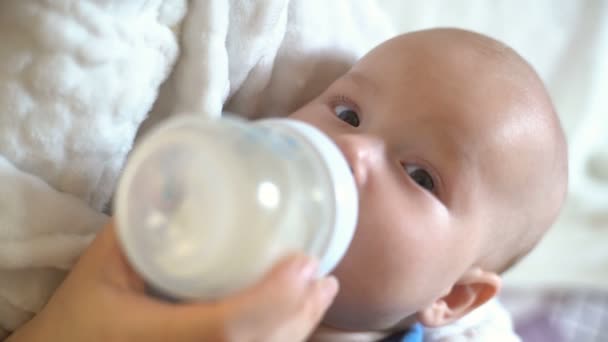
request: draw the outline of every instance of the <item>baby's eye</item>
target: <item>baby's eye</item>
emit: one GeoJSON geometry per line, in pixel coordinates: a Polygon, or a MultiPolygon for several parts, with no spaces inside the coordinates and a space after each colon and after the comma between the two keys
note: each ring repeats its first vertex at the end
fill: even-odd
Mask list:
{"type": "Polygon", "coordinates": [[[435,191],[435,185],[432,177],[429,172],[419,166],[414,164],[405,165],[405,170],[409,175],[418,185],[427,190],[431,192],[435,191]]]}
{"type": "Polygon", "coordinates": [[[334,107],[334,111],[338,118],[349,124],[354,127],[358,127],[360,123],[359,115],[358,114],[355,110],[348,106],[344,105],[338,105],[334,107]]]}

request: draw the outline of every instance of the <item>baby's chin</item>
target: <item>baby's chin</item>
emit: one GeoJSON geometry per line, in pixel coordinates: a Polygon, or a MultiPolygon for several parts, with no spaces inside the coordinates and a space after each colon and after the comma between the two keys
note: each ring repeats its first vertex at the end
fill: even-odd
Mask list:
{"type": "Polygon", "coordinates": [[[392,334],[387,332],[365,331],[359,331],[343,330],[321,323],[310,336],[309,341],[314,342],[328,342],[351,341],[380,341],[392,334]]]}
{"type": "Polygon", "coordinates": [[[357,321],[362,324],[359,325],[347,323],[348,319],[345,320],[346,317],[339,318],[336,323],[331,320],[331,312],[323,320],[311,336],[310,341],[316,342],[335,341],[380,341],[396,333],[408,330],[416,321],[414,316],[409,317],[394,325],[383,328],[372,326],[378,323],[375,319],[368,322],[362,321],[360,317],[357,321]]]}
{"type": "Polygon", "coordinates": [[[394,305],[386,306],[379,303],[374,303],[367,298],[357,298],[353,300],[346,297],[338,295],[338,296],[322,320],[321,325],[334,330],[348,332],[379,332],[383,333],[387,332],[391,333],[404,330],[416,322],[416,314],[409,313],[405,306],[402,311],[394,305]]]}

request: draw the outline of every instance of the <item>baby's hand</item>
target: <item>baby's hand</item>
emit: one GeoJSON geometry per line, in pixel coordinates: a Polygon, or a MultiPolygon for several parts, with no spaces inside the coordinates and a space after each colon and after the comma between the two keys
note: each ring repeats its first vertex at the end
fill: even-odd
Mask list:
{"type": "Polygon", "coordinates": [[[114,228],[111,224],[103,230],[85,253],[42,311],[36,317],[14,333],[7,341],[60,341],[64,342],[77,341],[147,341],[301,341],[305,340],[316,326],[337,292],[337,283],[334,278],[314,279],[317,264],[304,256],[293,256],[280,263],[257,285],[232,297],[207,303],[172,304],[147,296],[144,291],[144,282],[131,268],[122,254],[116,239],[114,228]]]}

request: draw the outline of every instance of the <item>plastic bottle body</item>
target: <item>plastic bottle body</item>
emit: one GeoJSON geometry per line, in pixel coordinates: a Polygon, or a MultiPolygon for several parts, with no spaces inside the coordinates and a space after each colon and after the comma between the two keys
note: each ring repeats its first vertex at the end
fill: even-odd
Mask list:
{"type": "Polygon", "coordinates": [[[115,204],[119,236],[128,258],[136,269],[154,288],[173,297],[204,299],[221,297],[256,282],[280,257],[293,251],[301,251],[321,259],[321,273],[328,273],[345,251],[354,231],[356,220],[356,194],[352,177],[348,171],[345,177],[338,177],[348,166],[341,155],[332,157],[315,145],[319,132],[305,125],[287,120],[271,120],[252,123],[234,119],[206,120],[192,116],[184,116],[170,121],[145,138],[132,154],[120,182],[115,204]],[[344,211],[339,208],[344,200],[350,204],[344,211]],[[327,158],[338,159],[328,165],[327,158]],[[337,185],[336,178],[344,178],[337,185]]]}

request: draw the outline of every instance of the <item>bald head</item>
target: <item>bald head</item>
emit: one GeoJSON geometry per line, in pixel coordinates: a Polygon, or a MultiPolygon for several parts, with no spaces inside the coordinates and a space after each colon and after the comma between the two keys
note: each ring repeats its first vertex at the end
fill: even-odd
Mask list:
{"type": "Polygon", "coordinates": [[[510,117],[503,121],[503,129],[510,140],[510,153],[506,153],[506,158],[496,164],[508,172],[501,172],[509,180],[502,183],[501,195],[504,204],[493,220],[494,229],[490,230],[488,247],[484,252],[480,261],[488,268],[501,273],[513,266],[533,249],[556,219],[566,197],[568,178],[568,163],[566,138],[551,100],[542,81],[531,65],[516,52],[502,43],[482,35],[467,31],[446,29],[428,33],[440,39],[450,40],[452,44],[469,47],[473,53],[478,53],[479,61],[485,59],[505,81],[515,94],[513,100],[514,110],[509,112],[510,117]]]}
{"type": "Polygon", "coordinates": [[[488,231],[487,243],[478,262],[487,268],[502,272],[514,265],[533,248],[556,219],[566,196],[568,177],[568,164],[566,139],[555,109],[543,83],[531,65],[512,49],[504,44],[481,34],[457,29],[436,29],[416,32],[403,37],[404,48],[410,48],[408,40],[426,50],[426,54],[453,54],[455,66],[464,68],[471,74],[472,80],[487,88],[489,96],[497,96],[487,101],[495,101],[501,106],[509,106],[510,110],[483,113],[486,119],[495,121],[498,126],[492,134],[507,141],[502,144],[507,148],[485,167],[493,170],[489,173],[501,177],[502,181],[495,182],[494,199],[503,205],[497,206],[497,211],[487,217],[487,224],[494,227],[488,231]],[[495,93],[489,90],[495,88],[495,93]]]}
{"type": "MultiPolygon", "coordinates": [[[[507,269],[533,248],[556,219],[567,192],[567,149],[565,137],[551,100],[543,83],[533,68],[515,51],[501,42],[480,34],[458,29],[431,29],[404,34],[386,42],[367,56],[354,69],[365,73],[368,65],[392,58],[405,65],[403,74],[404,92],[419,92],[418,100],[436,103],[441,100],[429,97],[432,92],[446,94],[451,102],[441,109],[451,112],[439,118],[435,125],[459,126],[458,133],[469,138],[472,147],[478,151],[481,174],[489,185],[489,194],[485,200],[498,204],[482,218],[483,224],[489,226],[478,262],[486,268],[501,272],[507,269]]],[[[438,109],[427,106],[423,110],[430,111],[438,109]]]]}

